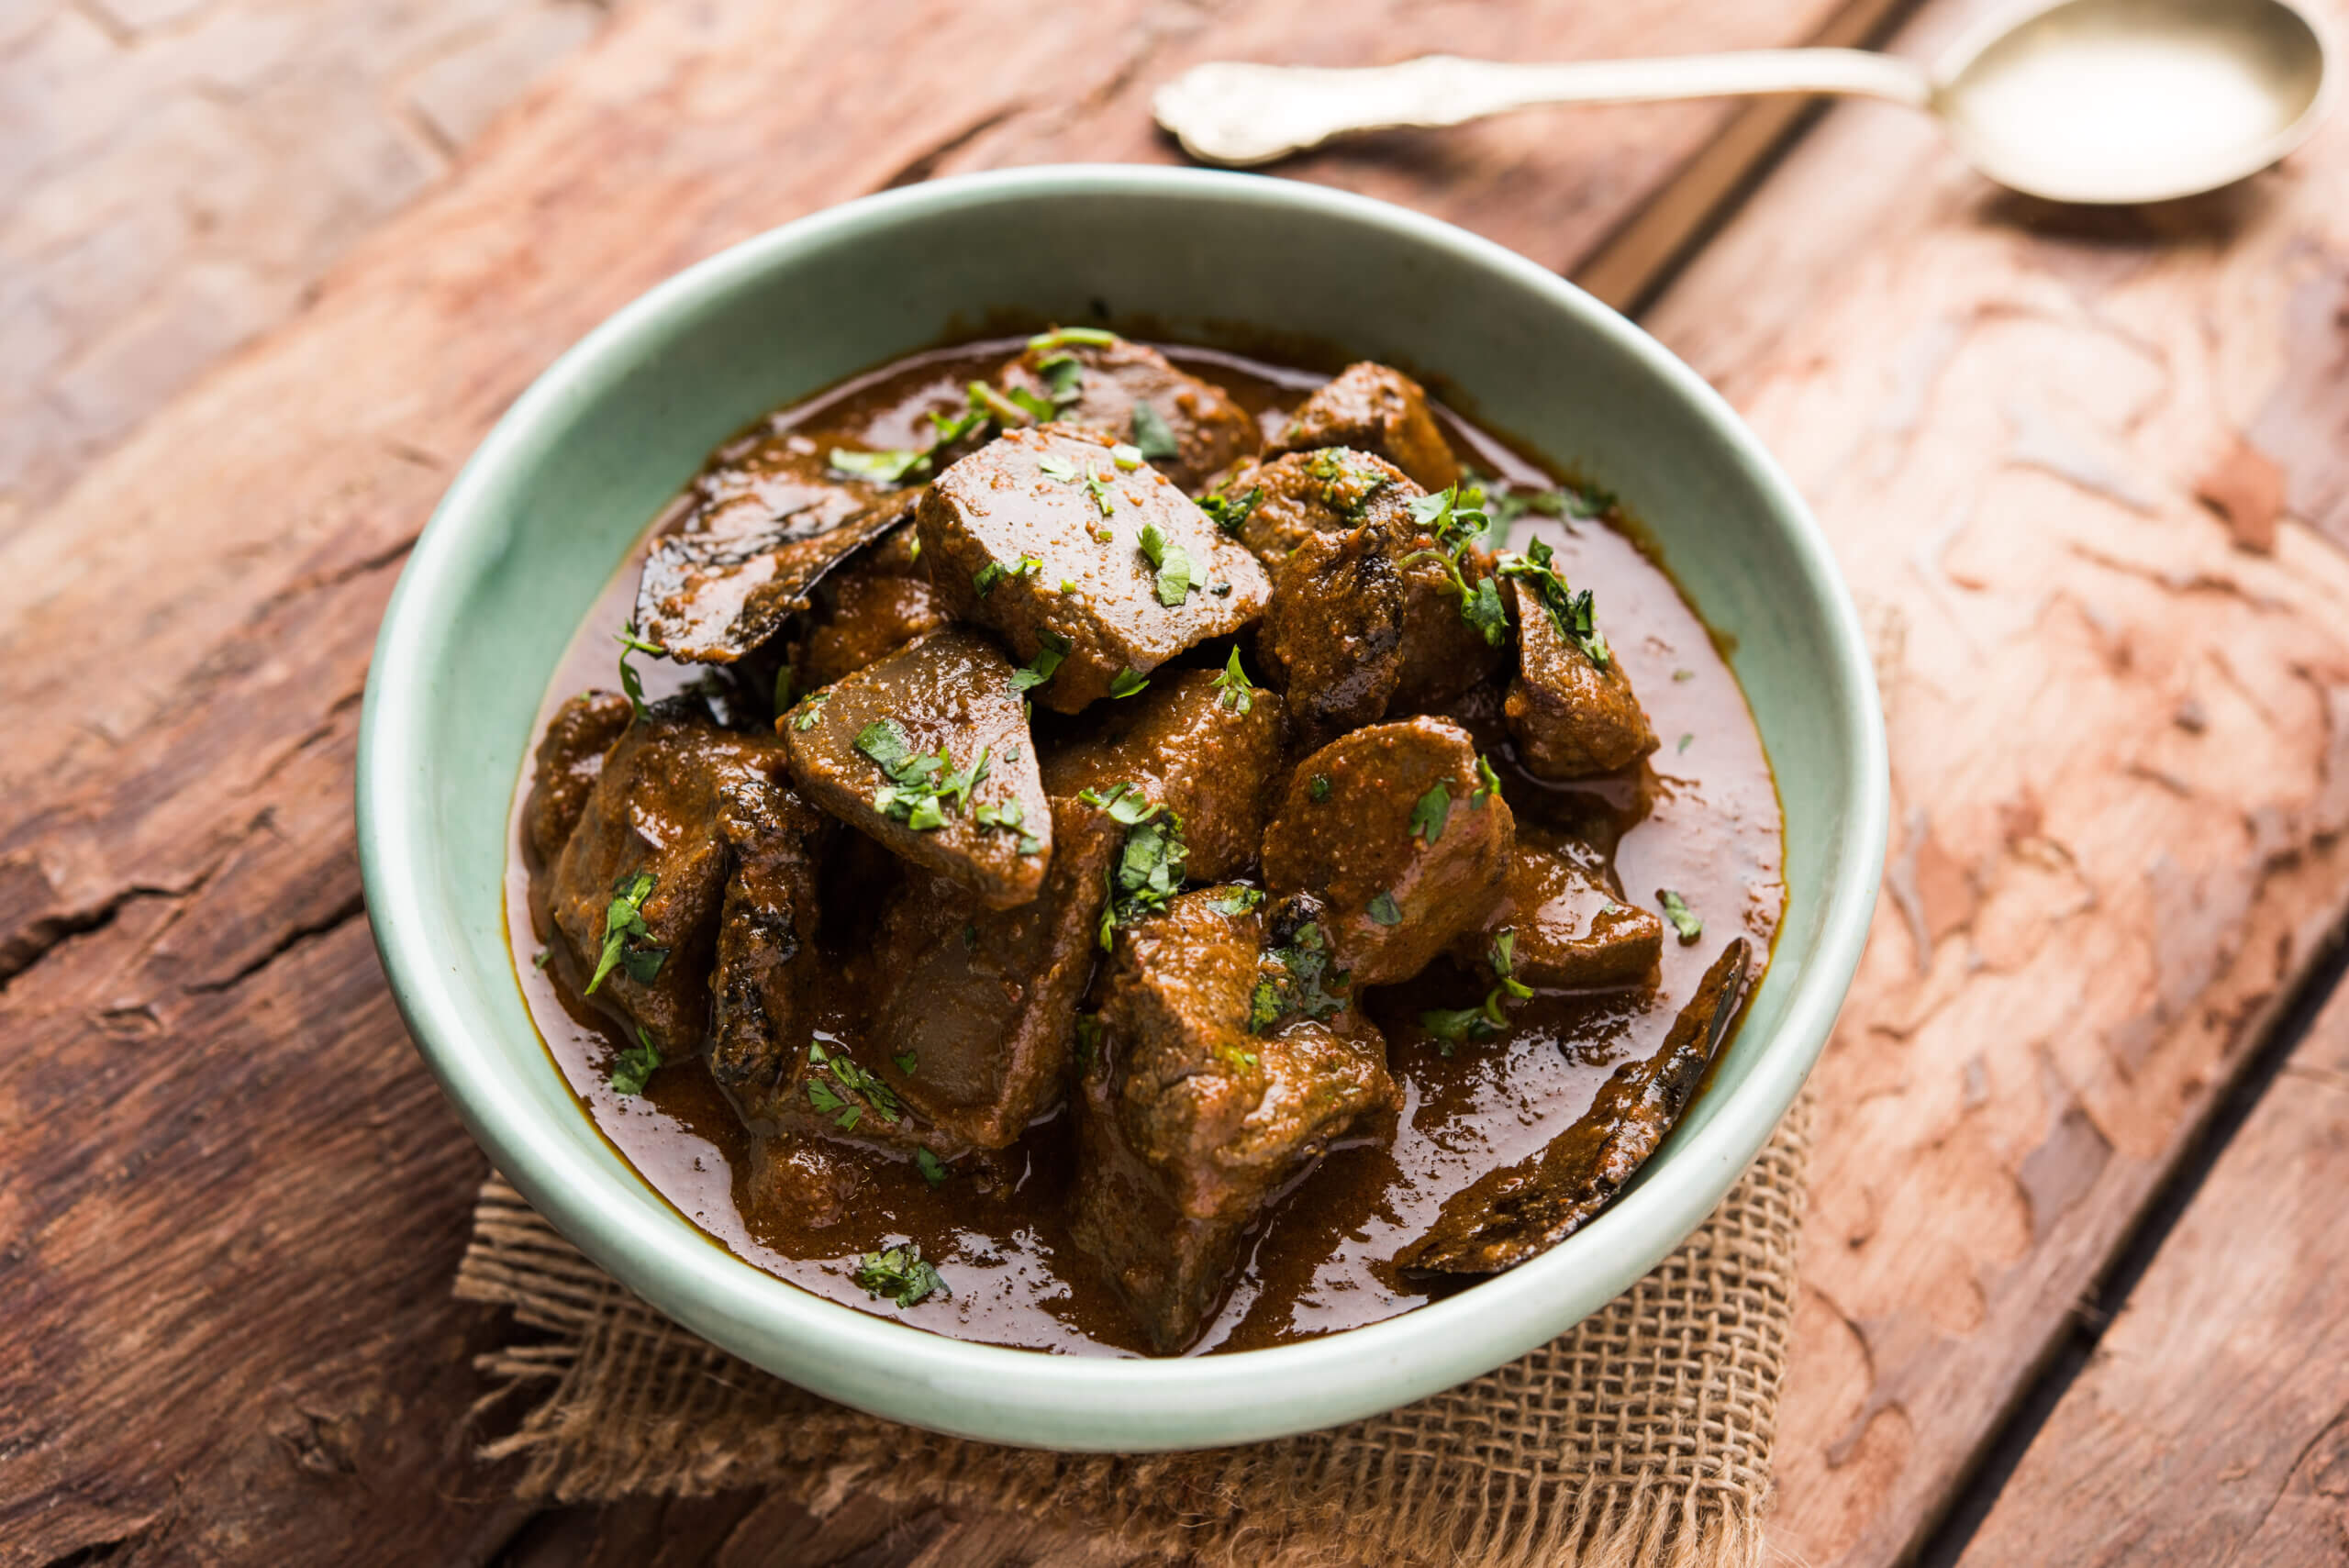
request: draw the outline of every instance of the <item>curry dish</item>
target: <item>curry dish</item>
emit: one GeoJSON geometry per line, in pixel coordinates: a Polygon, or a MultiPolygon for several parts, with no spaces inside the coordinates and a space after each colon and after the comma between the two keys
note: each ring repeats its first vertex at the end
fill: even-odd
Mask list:
{"type": "Polygon", "coordinates": [[[517,810],[507,889],[518,976],[554,1058],[600,1128],[652,1186],[723,1247],[819,1296],[971,1340],[1077,1353],[1174,1353],[1270,1346],[1383,1319],[1535,1256],[1589,1220],[1630,1179],[1684,1111],[1766,962],[1781,910],[1779,807],[1753,721],[1720,653],[1605,494],[1562,481],[1373,362],[1326,375],[1084,328],[919,353],[775,414],[715,453],[587,622],[557,679],[517,810]]]}

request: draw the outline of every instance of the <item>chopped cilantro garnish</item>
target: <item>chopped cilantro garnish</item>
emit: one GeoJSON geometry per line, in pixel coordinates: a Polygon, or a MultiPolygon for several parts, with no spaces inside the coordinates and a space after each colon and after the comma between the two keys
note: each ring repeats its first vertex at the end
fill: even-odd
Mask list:
{"type": "Polygon", "coordinates": [[[1391,483],[1386,476],[1370,468],[1357,468],[1347,462],[1337,449],[1319,450],[1308,463],[1308,473],[1320,484],[1323,501],[1343,512],[1350,518],[1359,517],[1375,496],[1391,483]]]}
{"type": "Polygon", "coordinates": [[[1163,417],[1147,402],[1137,400],[1132,406],[1130,420],[1134,445],[1145,459],[1155,462],[1174,459],[1179,456],[1180,449],[1176,437],[1163,417]]]}
{"type": "Polygon", "coordinates": [[[1232,495],[1228,484],[1198,501],[1199,507],[1227,534],[1237,535],[1264,496],[1262,485],[1252,486],[1237,496],[1232,495]]]}
{"type": "MultiPolygon", "coordinates": [[[[1515,998],[1523,999],[1532,995],[1531,989],[1515,977],[1513,971],[1514,946],[1516,934],[1513,927],[1506,927],[1496,934],[1487,952],[1488,961],[1503,990],[1515,998]]],[[[1487,1013],[1497,1013],[1497,998],[1488,995],[1486,1006],[1487,1013]]]]}
{"type": "Polygon", "coordinates": [[[1499,793],[1501,781],[1485,754],[1479,753],[1476,759],[1476,770],[1479,781],[1478,786],[1470,796],[1471,808],[1481,808],[1485,803],[1499,793]]]}
{"type": "Polygon", "coordinates": [[[666,647],[643,639],[639,634],[636,622],[631,618],[615,638],[623,647],[618,661],[618,673],[623,690],[631,704],[633,720],[641,720],[647,713],[640,676],[630,662],[630,654],[640,652],[657,657],[666,657],[666,647]]]}
{"type": "Polygon", "coordinates": [[[892,1300],[901,1308],[913,1307],[933,1294],[947,1295],[952,1293],[936,1269],[921,1257],[918,1244],[911,1241],[863,1255],[854,1273],[855,1282],[877,1298],[892,1300]]]}
{"type": "Polygon", "coordinates": [[[1240,886],[1220,896],[1209,899],[1207,906],[1216,913],[1229,917],[1234,917],[1247,913],[1259,906],[1264,896],[1257,888],[1240,886]]]}
{"type": "Polygon", "coordinates": [[[1137,695],[1148,685],[1148,678],[1128,665],[1114,678],[1108,695],[1113,698],[1121,698],[1137,695]]]}
{"type": "Polygon", "coordinates": [[[1497,574],[1519,579],[1529,584],[1547,611],[1560,637],[1572,643],[1598,669],[1608,668],[1612,655],[1605,639],[1595,624],[1592,590],[1573,591],[1560,568],[1554,564],[1554,551],[1544,540],[1531,539],[1524,554],[1506,553],[1497,559],[1497,574]]]}
{"type": "Polygon", "coordinates": [[[1145,461],[1141,450],[1130,444],[1120,443],[1111,447],[1112,461],[1120,471],[1132,472],[1140,469],[1145,461]]]}
{"type": "Polygon", "coordinates": [[[1319,1021],[1344,1009],[1346,998],[1331,994],[1330,985],[1344,989],[1343,976],[1330,973],[1330,954],[1319,923],[1308,921],[1297,927],[1286,943],[1266,949],[1260,958],[1258,976],[1250,996],[1249,1032],[1264,1034],[1286,1016],[1296,1012],[1319,1021]]]}
{"type": "Polygon", "coordinates": [[[1140,539],[1139,550],[1157,574],[1157,597],[1163,606],[1178,609],[1197,586],[1194,562],[1180,544],[1169,539],[1155,522],[1144,524],[1140,539]]]}
{"type": "Polygon", "coordinates": [[[552,958],[552,949],[541,947],[534,955],[532,960],[533,967],[541,972],[546,970],[552,958]]]}
{"type": "Polygon", "coordinates": [[[1137,784],[1127,782],[1115,784],[1107,793],[1089,787],[1078,791],[1078,799],[1083,803],[1105,811],[1118,823],[1130,827],[1152,819],[1164,808],[1151,802],[1137,784]]]}
{"type": "Polygon", "coordinates": [[[1254,690],[1242,666],[1239,649],[1235,646],[1230,651],[1225,668],[1217,677],[1215,686],[1219,694],[1218,700],[1223,707],[1244,716],[1252,712],[1254,690]]]}
{"type": "Polygon", "coordinates": [[[1678,739],[1676,753],[1684,754],[1695,739],[1693,733],[1684,732],[1678,739]]]}
{"type": "Polygon", "coordinates": [[[1479,488],[1456,484],[1441,492],[1417,498],[1407,506],[1413,520],[1435,537],[1441,546],[1455,557],[1480,541],[1491,526],[1491,517],[1482,508],[1483,494],[1479,488]]]}
{"type": "Polygon", "coordinates": [[[973,573],[973,584],[975,591],[982,598],[987,596],[1007,574],[1007,570],[999,562],[988,561],[973,573]]]}
{"type": "Polygon", "coordinates": [[[1450,792],[1444,783],[1438,781],[1417,801],[1410,820],[1410,834],[1431,846],[1440,840],[1447,825],[1451,803],[1450,792]]]}
{"type": "Polygon", "coordinates": [[[801,702],[798,717],[792,721],[795,731],[805,732],[812,728],[818,719],[823,704],[828,701],[831,694],[828,686],[811,694],[801,702]]]}
{"type": "Polygon", "coordinates": [[[1130,826],[1119,861],[1103,873],[1108,897],[1099,926],[1099,943],[1106,951],[1111,947],[1115,928],[1163,911],[1181,888],[1188,852],[1179,820],[1171,815],[1158,815],[1154,806],[1150,814],[1130,826]]]}
{"type": "Polygon", "coordinates": [[[785,713],[790,706],[796,684],[796,670],[791,664],[785,663],[779,668],[774,684],[771,706],[773,712],[778,715],[785,713]]]}
{"type": "Polygon", "coordinates": [[[1040,648],[1036,656],[1028,665],[1015,672],[1011,680],[1011,690],[1016,693],[1024,692],[1048,682],[1061,666],[1071,645],[1068,639],[1047,628],[1040,631],[1040,648]]]}
{"type": "Polygon", "coordinates": [[[1074,355],[1063,351],[1049,354],[1036,363],[1036,371],[1045,384],[1051,400],[1054,405],[1063,406],[1077,401],[1082,397],[1083,364],[1074,355]]]}
{"type": "Polygon", "coordinates": [[[1003,395],[1008,401],[1038,424],[1049,423],[1057,417],[1058,410],[1054,402],[1024,387],[1015,386],[1005,390],[1003,395]]]}
{"type": "Polygon", "coordinates": [[[593,995],[615,967],[623,967],[629,979],[640,984],[649,984],[656,978],[669,951],[646,945],[651,934],[642,914],[643,906],[657,887],[657,876],[652,872],[640,870],[618,878],[612,886],[614,895],[607,907],[602,951],[585,992],[593,995]]]}
{"type": "Polygon", "coordinates": [[[1692,669],[1683,667],[1674,669],[1671,678],[1676,683],[1684,683],[1695,679],[1696,672],[1692,669]]]}
{"type": "Polygon", "coordinates": [[[1420,1025],[1440,1040],[1440,1053],[1449,1058],[1456,1045],[1471,1040],[1489,1038],[1497,1031],[1481,1006],[1455,1009],[1431,1009],[1418,1015],[1420,1025]]]}
{"type": "Polygon", "coordinates": [[[1403,917],[1402,910],[1391,891],[1381,891],[1370,900],[1365,912],[1368,917],[1376,924],[1390,928],[1400,924],[1403,917]]]}
{"type": "Polygon", "coordinates": [[[1039,467],[1046,477],[1063,484],[1075,484],[1079,477],[1079,472],[1075,464],[1063,458],[1052,454],[1047,454],[1039,458],[1039,467]]]}
{"type": "Polygon", "coordinates": [[[1308,791],[1310,800],[1316,803],[1326,801],[1331,792],[1332,784],[1328,775],[1317,773],[1310,778],[1308,791]]]}
{"type": "Polygon", "coordinates": [[[1115,514],[1115,504],[1109,494],[1107,479],[1087,463],[1083,479],[1085,488],[1102,517],[1107,517],[1115,514]]]}
{"type": "Polygon", "coordinates": [[[856,748],[877,764],[890,782],[876,789],[870,803],[875,812],[919,831],[944,826],[948,801],[958,810],[967,809],[972,790],[988,775],[989,753],[984,747],[970,767],[955,772],[944,744],[933,754],[915,755],[909,738],[893,719],[883,718],[869,725],[857,736],[856,748]]]}
{"type": "Polygon", "coordinates": [[[1664,916],[1674,928],[1682,944],[1693,943],[1702,935],[1703,922],[1691,909],[1680,894],[1671,889],[1659,889],[1657,895],[1664,916]]]}
{"type": "MultiPolygon", "coordinates": [[[[1022,428],[1037,420],[1031,409],[1001,391],[984,383],[974,381],[968,384],[966,390],[971,407],[998,424],[1009,428],[1022,428]]],[[[1027,397],[1030,403],[1042,403],[1030,393],[1027,397]]],[[[1046,405],[1045,419],[1050,417],[1050,404],[1046,405]]]]}
{"type": "Polygon", "coordinates": [[[610,1085],[616,1093],[624,1095],[640,1095],[644,1090],[651,1075],[662,1065],[662,1057],[641,1025],[637,1028],[638,1046],[621,1051],[615,1056],[609,1078],[610,1085]]]}
{"type": "Polygon", "coordinates": [[[926,1147],[915,1151],[914,1163],[926,1183],[933,1188],[941,1185],[947,1178],[949,1169],[940,1158],[926,1147]]]}
{"type": "Polygon", "coordinates": [[[863,1110],[868,1106],[879,1117],[894,1125],[902,1118],[904,1106],[893,1090],[852,1058],[836,1051],[827,1052],[819,1040],[811,1042],[807,1055],[810,1067],[829,1073],[831,1083],[812,1075],[807,1080],[808,1101],[820,1112],[834,1115],[834,1123],[845,1130],[852,1129],[863,1110]],[[860,1096],[863,1104],[858,1105],[841,1096],[841,1089],[860,1096]]]}
{"type": "Polygon", "coordinates": [[[909,477],[928,473],[931,462],[927,450],[901,449],[862,450],[835,447],[829,451],[828,466],[842,475],[880,484],[896,484],[909,477]]]}
{"type": "Polygon", "coordinates": [[[1087,328],[1055,328],[1028,339],[1028,348],[1032,350],[1043,350],[1075,346],[1106,347],[1115,345],[1120,340],[1117,335],[1105,329],[1087,328]]]}

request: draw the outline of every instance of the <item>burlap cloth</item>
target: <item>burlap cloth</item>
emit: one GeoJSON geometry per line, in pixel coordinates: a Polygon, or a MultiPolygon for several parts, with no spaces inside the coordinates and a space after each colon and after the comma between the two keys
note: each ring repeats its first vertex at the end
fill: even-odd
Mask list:
{"type": "Polygon", "coordinates": [[[1248,1447],[1169,1456],[1063,1455],[1001,1448],[933,1435],[829,1404],[707,1344],[644,1305],[582,1256],[499,1178],[484,1184],[455,1288],[461,1299],[509,1305],[521,1336],[480,1363],[499,1392],[526,1402],[516,1430],[484,1446],[486,1457],[522,1456],[521,1496],[565,1502],[758,1487],[817,1506],[855,1489],[897,1503],[990,1508],[1114,1532],[1135,1548],[1287,1568],[1355,1562],[1702,1568],[1758,1564],[1784,1350],[1794,1298],[1810,1116],[1807,1096],[1701,1229],[1619,1300],[1526,1358],[1440,1396],[1339,1429],[1248,1447]]]}

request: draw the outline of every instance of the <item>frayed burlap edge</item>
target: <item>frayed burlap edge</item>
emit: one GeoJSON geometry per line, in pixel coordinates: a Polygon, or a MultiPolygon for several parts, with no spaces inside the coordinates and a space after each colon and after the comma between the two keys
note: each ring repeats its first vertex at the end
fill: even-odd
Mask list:
{"type": "Polygon", "coordinates": [[[484,1446],[485,1458],[521,1458],[520,1496],[565,1502],[763,1487],[823,1511],[853,1491],[897,1503],[986,1508],[1111,1531],[1138,1550],[1194,1553],[1207,1562],[1316,1568],[1361,1560],[1486,1568],[1751,1568],[1762,1561],[1762,1529],[1802,1215],[1810,1117],[1807,1096],[1706,1224],[1653,1272],[1595,1316],[1526,1358],[1446,1393],[1340,1429],[1238,1449],[1171,1455],[1073,1455],[1000,1448],[938,1436],[833,1406],[713,1348],[640,1303],[581,1255],[496,1177],[484,1185],[455,1288],[460,1298],[508,1306],[530,1337],[479,1360],[497,1389],[482,1405],[527,1397],[518,1429],[484,1446]]]}

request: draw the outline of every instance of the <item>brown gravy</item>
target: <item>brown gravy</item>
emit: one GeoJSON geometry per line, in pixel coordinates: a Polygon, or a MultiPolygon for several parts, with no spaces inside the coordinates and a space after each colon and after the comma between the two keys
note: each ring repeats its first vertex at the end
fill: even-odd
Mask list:
{"type": "MultiPolygon", "coordinates": [[[[1655,990],[1542,994],[1519,1006],[1506,1033],[1445,1053],[1416,1019],[1423,1007],[1471,1006],[1483,989],[1476,977],[1442,961],[1415,981],[1367,995],[1407,1104],[1393,1144],[1340,1146],[1274,1209],[1220,1314],[1188,1353],[1275,1346],[1394,1317],[1431,1297],[1390,1265],[1452,1195],[1486,1172],[1532,1154],[1580,1117],[1617,1062],[1653,1051],[1707,968],[1739,934],[1767,953],[1783,909],[1779,802],[1758,737],[1733,675],[1664,570],[1619,528],[1526,516],[1511,539],[1549,538],[1575,584],[1594,588],[1613,645],[1662,740],[1648,789],[1618,778],[1564,787],[1535,783],[1495,751],[1513,800],[1535,797],[1614,854],[1626,896],[1653,907],[1659,888],[1677,889],[1706,923],[1697,942],[1667,941],[1655,990]]],[[[546,929],[519,821],[525,776],[508,838],[507,919],[519,985],[551,1056],[593,1121],[647,1182],[717,1243],[761,1269],[841,1304],[981,1343],[1090,1354],[1141,1354],[1144,1342],[1091,1261],[1070,1244],[1063,1211],[1074,1158],[1065,1109],[1005,1152],[1015,1178],[990,1195],[956,1182],[933,1190],[909,1164],[874,1157],[870,1187],[845,1222],[818,1231],[747,1217],[736,1199],[751,1139],[699,1060],[664,1065],[640,1096],[620,1096],[607,1084],[613,1057],[627,1043],[617,1023],[581,1002],[560,952],[541,967],[546,929]],[[874,1298],[852,1278],[862,1253],[911,1238],[952,1288],[905,1309],[874,1298]]],[[[927,409],[960,407],[964,382],[989,374],[1019,344],[1000,339],[915,355],[776,413],[714,454],[713,465],[738,462],[770,433],[881,447],[922,444],[927,409]]],[[[1273,431],[1323,376],[1214,351],[1159,344],[1183,369],[1223,385],[1273,431]]],[[[549,687],[540,723],[575,691],[615,684],[612,631],[629,617],[641,545],[591,612],[549,687]]],[[[1551,489],[1558,480],[1489,435],[1447,414],[1446,435],[1475,469],[1527,490],[1551,489]]],[[[649,697],[691,684],[699,669],[640,658],[649,697]]]]}

